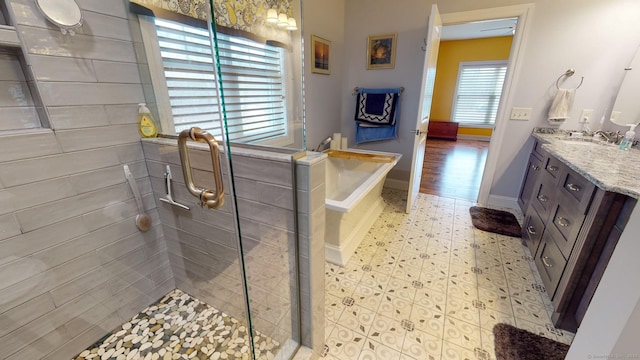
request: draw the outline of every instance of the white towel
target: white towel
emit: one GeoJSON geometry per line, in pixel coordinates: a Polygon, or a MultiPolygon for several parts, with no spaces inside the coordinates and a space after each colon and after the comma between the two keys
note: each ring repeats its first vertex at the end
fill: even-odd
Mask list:
{"type": "Polygon", "coordinates": [[[548,117],[549,122],[560,122],[566,120],[569,116],[573,103],[575,93],[575,89],[558,89],[558,90],[549,110],[548,117]]]}

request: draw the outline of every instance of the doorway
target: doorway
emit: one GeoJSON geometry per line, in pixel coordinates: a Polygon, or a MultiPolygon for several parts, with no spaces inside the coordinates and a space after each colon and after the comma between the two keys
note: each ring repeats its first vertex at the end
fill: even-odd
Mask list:
{"type": "Polygon", "coordinates": [[[500,19],[479,21],[444,26],[442,31],[430,117],[431,121],[429,136],[426,146],[420,192],[436,195],[477,201],[487,154],[502,92],[509,57],[517,22],[516,17],[500,19]],[[448,129],[447,134],[440,134],[438,130],[444,128],[448,129]],[[442,136],[450,140],[437,140],[442,136]]]}

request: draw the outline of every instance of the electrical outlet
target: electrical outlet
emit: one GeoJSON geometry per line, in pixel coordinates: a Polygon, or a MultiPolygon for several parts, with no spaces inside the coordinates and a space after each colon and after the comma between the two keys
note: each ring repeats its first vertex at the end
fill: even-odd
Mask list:
{"type": "Polygon", "coordinates": [[[525,108],[515,107],[511,109],[510,119],[513,120],[519,120],[526,121],[530,119],[531,117],[532,108],[525,108]]]}
{"type": "Polygon", "coordinates": [[[590,121],[591,116],[593,116],[594,109],[583,109],[579,119],[578,123],[583,124],[588,124],[590,121]]]}

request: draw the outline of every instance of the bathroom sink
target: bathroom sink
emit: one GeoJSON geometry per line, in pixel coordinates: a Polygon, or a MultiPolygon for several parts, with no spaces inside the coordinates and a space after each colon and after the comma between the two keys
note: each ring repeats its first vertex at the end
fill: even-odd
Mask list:
{"type": "Polygon", "coordinates": [[[577,139],[562,139],[557,141],[561,143],[566,144],[578,145],[587,146],[608,146],[612,145],[604,141],[595,140],[587,138],[588,139],[575,138],[577,139]]]}

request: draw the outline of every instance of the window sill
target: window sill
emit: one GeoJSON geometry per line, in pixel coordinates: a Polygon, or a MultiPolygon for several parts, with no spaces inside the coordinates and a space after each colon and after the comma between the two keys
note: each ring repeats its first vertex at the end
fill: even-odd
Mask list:
{"type": "Polygon", "coordinates": [[[464,123],[459,123],[459,127],[462,128],[474,128],[493,129],[495,126],[495,124],[482,124],[464,123]]]}

